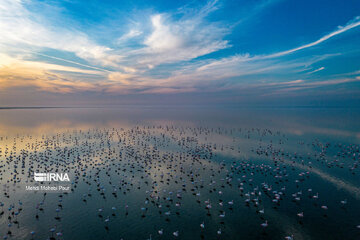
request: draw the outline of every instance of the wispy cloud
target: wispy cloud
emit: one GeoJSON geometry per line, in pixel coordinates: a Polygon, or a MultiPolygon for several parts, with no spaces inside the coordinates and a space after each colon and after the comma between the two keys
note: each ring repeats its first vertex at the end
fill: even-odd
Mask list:
{"type": "MultiPolygon", "coordinates": [[[[219,59],[211,60],[197,66],[195,70],[193,70],[187,75],[182,72],[175,77],[176,79],[181,78],[190,79],[192,81],[207,79],[216,80],[233,77],[241,77],[247,75],[255,75],[263,73],[271,73],[274,77],[279,70],[285,70],[288,72],[293,72],[297,69],[303,69],[308,66],[329,57],[337,56],[340,54],[323,54],[322,56],[310,57],[306,59],[300,58],[293,60],[281,60],[277,58],[299,51],[306,49],[319,44],[335,36],[345,32],[358,26],[360,26],[360,17],[356,17],[344,27],[339,27],[338,30],[332,32],[322,37],[316,41],[296,48],[267,55],[254,55],[252,56],[248,53],[241,55],[237,55],[219,59]]],[[[324,66],[307,73],[310,74],[324,70],[324,66]]]]}
{"type": "Polygon", "coordinates": [[[69,60],[62,58],[56,57],[41,53],[35,52],[24,50],[24,52],[28,52],[37,55],[49,58],[62,61],[68,63],[74,64],[79,66],[96,70],[106,72],[112,72],[108,70],[103,68],[96,67],[86,64],[84,64],[69,60]]]}
{"type": "Polygon", "coordinates": [[[144,33],[139,30],[135,29],[130,29],[130,31],[118,38],[117,41],[118,44],[122,44],[122,43],[131,39],[135,37],[139,36],[143,34],[144,33]]]}
{"type": "Polygon", "coordinates": [[[343,27],[339,25],[338,29],[330,33],[325,35],[319,39],[315,41],[298,47],[284,51],[264,56],[264,58],[272,58],[284,56],[301,50],[315,46],[327,40],[345,32],[357,27],[360,26],[360,16],[357,16],[347,24],[343,27]]]}
{"type": "Polygon", "coordinates": [[[0,32],[2,33],[0,36],[0,44],[7,46],[17,47],[21,50],[26,49],[36,50],[40,51],[45,48],[49,48],[59,50],[75,53],[77,56],[95,64],[100,64],[104,66],[114,66],[114,64],[121,59],[121,56],[111,54],[111,48],[98,44],[93,41],[84,33],[76,29],[66,28],[63,26],[50,26],[46,25],[47,21],[43,18],[30,11],[24,6],[24,2],[19,0],[0,0],[0,32]]]}
{"type": "Polygon", "coordinates": [[[306,90],[319,88],[326,89],[330,86],[334,86],[339,85],[350,83],[359,83],[360,81],[360,76],[356,76],[358,77],[350,78],[334,79],[322,81],[310,82],[311,81],[298,80],[287,82],[277,83],[271,84],[261,84],[257,85],[258,88],[263,89],[267,89],[267,91],[262,91],[265,92],[264,96],[272,96],[282,94],[288,94],[294,92],[302,91],[306,90]],[[271,89],[271,91],[268,90],[271,89]]]}
{"type": "Polygon", "coordinates": [[[73,67],[54,64],[50,64],[45,62],[35,61],[29,61],[21,59],[14,58],[9,56],[5,54],[0,53],[0,71],[3,71],[3,68],[9,67],[20,66],[20,65],[24,66],[28,68],[34,68],[51,71],[51,70],[78,73],[86,74],[99,75],[105,75],[104,72],[100,71],[96,68],[93,70],[79,68],[73,67]]]}
{"type": "Polygon", "coordinates": [[[128,53],[128,58],[134,60],[141,69],[143,67],[152,68],[157,65],[186,61],[223,49],[230,47],[230,43],[222,38],[230,33],[228,28],[224,25],[216,22],[209,22],[205,19],[209,14],[217,9],[217,1],[212,1],[195,12],[187,13],[183,14],[179,19],[175,19],[171,14],[159,13],[151,15],[148,20],[150,21],[152,29],[148,35],[144,36],[143,43],[145,47],[137,49],[128,53]]]}
{"type": "Polygon", "coordinates": [[[0,74],[0,83],[1,89],[6,89],[20,87],[34,88],[40,91],[52,92],[57,93],[72,93],[82,91],[96,90],[96,86],[94,84],[82,81],[73,80],[60,74],[53,73],[48,71],[45,71],[41,68],[37,68],[34,66],[29,67],[25,65],[9,65],[11,66],[1,67],[0,74]]]}
{"type": "Polygon", "coordinates": [[[321,71],[325,69],[325,67],[321,67],[312,71],[308,72],[308,74],[311,74],[321,71]]]}

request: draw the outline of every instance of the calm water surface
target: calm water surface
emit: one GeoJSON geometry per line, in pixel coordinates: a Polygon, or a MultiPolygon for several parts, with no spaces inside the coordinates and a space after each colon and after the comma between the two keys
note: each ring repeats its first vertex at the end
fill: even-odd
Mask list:
{"type": "Polygon", "coordinates": [[[1,196],[0,236],[10,239],[130,239],[153,239],[284,239],[288,236],[294,239],[360,239],[360,152],[360,111],[356,109],[279,109],[207,108],[124,107],[116,108],[0,109],[0,158],[1,196]],[[65,192],[25,191],[27,185],[53,186],[57,183],[37,183],[33,181],[33,172],[58,172],[69,172],[71,191],[65,192]]]}

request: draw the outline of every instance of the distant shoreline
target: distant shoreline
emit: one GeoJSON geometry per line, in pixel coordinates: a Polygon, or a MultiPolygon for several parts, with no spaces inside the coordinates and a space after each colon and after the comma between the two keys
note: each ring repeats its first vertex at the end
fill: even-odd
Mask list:
{"type": "Polygon", "coordinates": [[[16,110],[25,109],[23,110],[30,109],[75,109],[98,108],[103,108],[103,109],[128,107],[149,108],[170,108],[168,107],[175,108],[229,108],[252,109],[359,109],[360,106],[245,106],[223,105],[118,105],[112,106],[40,106],[18,107],[0,107],[0,110],[16,110]]]}
{"type": "Polygon", "coordinates": [[[60,108],[94,108],[92,107],[0,107],[0,110],[4,110],[19,109],[48,109],[55,108],[53,109],[60,108]]]}

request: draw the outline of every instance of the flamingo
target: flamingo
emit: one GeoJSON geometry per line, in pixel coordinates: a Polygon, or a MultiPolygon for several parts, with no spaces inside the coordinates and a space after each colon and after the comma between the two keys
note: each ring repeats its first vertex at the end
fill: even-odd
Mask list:
{"type": "Polygon", "coordinates": [[[260,225],[265,228],[268,226],[268,221],[266,220],[265,222],[260,225]]]}
{"type": "Polygon", "coordinates": [[[8,228],[8,235],[11,235],[12,233],[10,229],[10,228],[12,225],[10,222],[8,225],[9,230],[8,228]]]}
{"type": "Polygon", "coordinates": [[[54,238],[53,235],[54,231],[55,233],[56,227],[50,229],[51,234],[51,238],[50,239],[54,238]]]}
{"type": "Polygon", "coordinates": [[[57,216],[54,218],[58,220],[59,218],[60,220],[59,213],[60,209],[57,208],[56,210],[57,216]]]}

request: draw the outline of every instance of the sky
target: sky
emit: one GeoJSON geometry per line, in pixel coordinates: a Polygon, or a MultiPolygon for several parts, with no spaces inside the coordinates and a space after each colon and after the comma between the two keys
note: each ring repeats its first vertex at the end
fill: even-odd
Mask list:
{"type": "Polygon", "coordinates": [[[48,1],[26,0],[0,0],[0,107],[9,106],[79,106],[135,104],[218,104],[283,106],[287,105],[356,106],[360,105],[360,2],[356,0],[233,0],[183,1],[154,0],[150,1],[91,1],[74,0],[48,1]]]}

